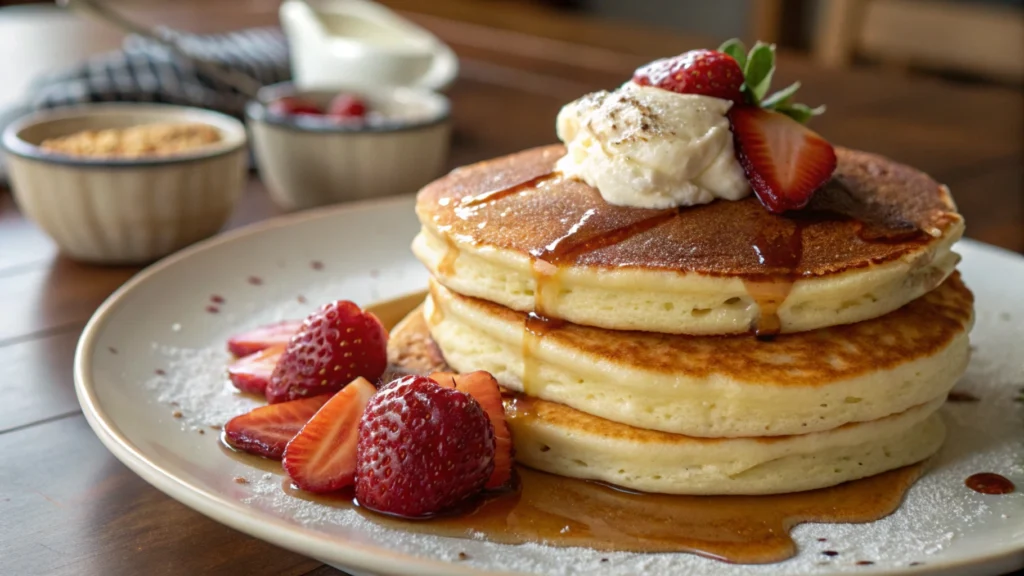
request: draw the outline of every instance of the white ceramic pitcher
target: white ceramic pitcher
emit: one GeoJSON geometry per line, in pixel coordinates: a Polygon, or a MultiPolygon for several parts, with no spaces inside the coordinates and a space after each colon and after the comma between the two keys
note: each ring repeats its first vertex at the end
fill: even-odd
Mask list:
{"type": "Polygon", "coordinates": [[[367,0],[285,0],[280,9],[280,21],[290,43],[292,69],[295,83],[300,90],[317,90],[388,85],[399,86],[413,86],[439,90],[451,83],[457,72],[457,61],[452,51],[432,34],[382,6],[367,0]]]}

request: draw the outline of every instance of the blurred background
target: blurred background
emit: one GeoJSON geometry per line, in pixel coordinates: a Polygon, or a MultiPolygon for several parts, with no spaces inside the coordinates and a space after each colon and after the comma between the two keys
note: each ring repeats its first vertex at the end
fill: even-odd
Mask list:
{"type": "MultiPolygon", "coordinates": [[[[700,47],[714,47],[729,37],[776,43],[781,58],[775,88],[800,79],[805,103],[829,105],[829,112],[811,125],[838,144],[874,151],[921,168],[950,186],[970,224],[967,235],[1019,251],[1024,250],[1024,176],[1021,157],[1024,127],[1024,0],[522,0],[381,0],[377,4],[428,35],[435,65],[430,81],[415,77],[406,82],[443,93],[452,101],[452,138],[443,169],[555,140],[553,119],[560,105],[591,89],[616,87],[639,63],[700,47]],[[516,118],[489,119],[488,112],[497,105],[516,118]],[[497,91],[502,86],[515,90],[516,97],[497,91]]],[[[322,14],[355,0],[88,0],[109,8],[142,30],[178,42],[182,55],[81,10],[33,0],[0,0],[0,127],[29,112],[88,102],[152,101],[214,109],[242,120],[245,104],[254,94],[196,69],[194,59],[244,73],[259,86],[293,79],[303,89],[328,80],[294,77],[330,50],[297,21],[286,22],[282,5],[313,7],[322,14]],[[183,86],[171,93],[166,82],[154,88],[145,84],[145,72],[152,68],[159,79],[168,69],[183,86]]],[[[339,70],[333,79],[354,86],[403,84],[395,79],[372,76],[383,69],[370,58],[362,65],[339,70]]],[[[269,188],[277,206],[286,210],[314,205],[280,199],[287,195],[271,180],[269,188]]],[[[376,32],[361,30],[355,36],[373,45],[376,32]]],[[[426,175],[400,184],[412,192],[426,175]]],[[[366,197],[366,192],[332,199],[342,201],[366,197]]],[[[355,33],[339,23],[336,35],[355,33]]],[[[0,184],[6,180],[0,150],[0,184]]],[[[4,200],[9,214],[15,202],[4,200]]]]}
{"type": "MultiPolygon", "coordinates": [[[[1024,79],[1024,0],[718,0],[714,2],[696,0],[382,0],[390,7],[587,43],[592,30],[556,30],[560,17],[576,16],[646,29],[652,40],[677,33],[702,36],[713,40],[734,37],[774,42],[781,48],[806,54],[816,62],[828,67],[875,66],[896,73],[934,74],[958,82],[988,82],[1020,87],[1024,79]]],[[[21,98],[34,76],[59,69],[90,55],[119,47],[124,34],[110,25],[62,11],[52,1],[26,0],[0,0],[0,101],[0,110],[21,98]]],[[[274,23],[280,2],[273,0],[108,0],[104,3],[139,17],[144,22],[182,28],[199,34],[274,23]]],[[[629,50],[612,39],[601,38],[600,45],[629,50]]]]}
{"type": "MultiPolygon", "coordinates": [[[[700,35],[712,39],[737,37],[775,42],[781,48],[802,52],[825,66],[878,66],[893,71],[937,74],[958,81],[994,82],[1020,86],[1024,79],[1024,0],[718,0],[711,2],[696,0],[382,0],[387,6],[542,35],[555,35],[586,43],[585,34],[551,30],[560,15],[571,15],[645,28],[651,33],[700,35]]],[[[96,23],[70,22],[56,14],[42,15],[55,3],[37,0],[0,0],[0,37],[0,54],[27,56],[29,61],[0,61],[0,105],[26,83],[23,70],[50,57],[56,66],[72,47],[78,56],[111,48],[118,43],[114,29],[96,23]],[[50,36],[27,38],[25,26],[46,20],[50,36]]],[[[237,28],[267,23],[276,17],[278,0],[107,0],[105,4],[148,16],[142,19],[171,26],[187,24],[193,32],[223,31],[225,23],[217,19],[194,19],[195,12],[233,13],[232,25],[237,28]]],[[[602,38],[601,45],[616,43],[602,38]]]]}

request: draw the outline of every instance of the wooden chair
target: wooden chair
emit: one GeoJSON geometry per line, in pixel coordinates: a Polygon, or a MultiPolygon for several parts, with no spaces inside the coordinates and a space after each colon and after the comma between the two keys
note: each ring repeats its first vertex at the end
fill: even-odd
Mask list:
{"type": "Polygon", "coordinates": [[[822,65],[837,67],[848,65],[858,55],[902,68],[917,67],[935,70],[961,72],[999,81],[1019,84],[1024,82],[1024,12],[1020,8],[986,2],[954,2],[947,0],[824,0],[814,40],[814,57],[822,65]]]}

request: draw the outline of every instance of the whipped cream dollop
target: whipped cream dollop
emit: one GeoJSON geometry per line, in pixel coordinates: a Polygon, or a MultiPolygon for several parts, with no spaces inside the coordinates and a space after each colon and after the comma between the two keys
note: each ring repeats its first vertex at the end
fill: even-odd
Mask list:
{"type": "Polygon", "coordinates": [[[566,176],[578,178],[597,189],[605,200],[611,204],[647,208],[664,208],[705,204],[717,199],[738,200],[750,194],[751,188],[734,153],[733,141],[726,115],[733,102],[703,95],[681,94],[658,88],[628,82],[617,90],[591,93],[563,107],[557,118],[557,133],[569,152],[558,162],[557,169],[566,176]]]}

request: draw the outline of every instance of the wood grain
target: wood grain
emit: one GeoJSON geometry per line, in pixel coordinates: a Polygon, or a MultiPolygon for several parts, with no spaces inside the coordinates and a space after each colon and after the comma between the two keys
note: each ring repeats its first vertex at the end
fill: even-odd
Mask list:
{"type": "Polygon", "coordinates": [[[322,564],[286,551],[223,526],[163,495],[117,461],[92,433],[82,416],[77,415],[0,435],[0,450],[7,463],[25,463],[0,467],[0,512],[4,529],[0,544],[0,574],[100,575],[133,574],[163,575],[194,574],[300,575],[322,564]]]}
{"type": "MultiPolygon", "coordinates": [[[[75,343],[84,324],[98,304],[138,269],[85,266],[60,257],[53,243],[18,212],[9,194],[0,190],[0,444],[6,462],[0,469],[0,574],[287,574],[334,575],[343,573],[228,529],[165,497],[117,462],[89,430],[76,406],[71,373],[75,343]]],[[[459,0],[384,0],[442,37],[461,56],[461,77],[451,89],[454,128],[451,167],[555,141],[554,117],[561,105],[585,92],[620,85],[636,66],[651,59],[716,42],[546,11],[529,4],[459,0]]],[[[1024,251],[1024,171],[1021,167],[1024,133],[1020,91],[958,86],[932,80],[860,70],[823,70],[798,55],[782,53],[776,83],[780,86],[797,79],[803,81],[802,102],[828,104],[829,112],[812,125],[835,142],[883,153],[927,170],[951,187],[968,221],[968,235],[1014,250],[1024,251]]],[[[188,0],[171,4],[118,0],[143,21],[170,24],[199,32],[274,23],[277,0],[246,2],[246,10],[188,0]]],[[[280,214],[255,177],[226,228],[231,228],[280,214]]]]}
{"type": "Polygon", "coordinates": [[[78,412],[79,406],[75,395],[72,377],[72,367],[75,348],[83,324],[78,324],[65,331],[0,347],[0,431],[0,435],[7,431],[57,417],[78,412]]]}
{"type": "Polygon", "coordinates": [[[34,267],[20,272],[0,276],[0,340],[0,344],[16,342],[33,335],[42,335],[54,330],[85,322],[108,295],[135,273],[136,269],[117,267],[103,268],[78,263],[61,257],[51,259],[49,266],[34,267]]]}

